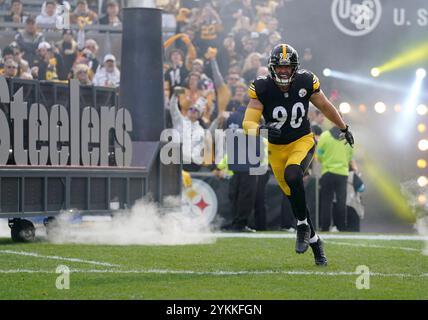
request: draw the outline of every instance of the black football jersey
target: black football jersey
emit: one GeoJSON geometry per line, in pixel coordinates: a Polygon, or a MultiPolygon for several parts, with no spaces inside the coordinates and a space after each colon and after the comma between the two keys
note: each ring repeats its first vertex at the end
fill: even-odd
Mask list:
{"type": "Polygon", "coordinates": [[[262,77],[258,78],[251,83],[249,87],[248,94],[250,98],[257,99],[263,104],[263,115],[266,122],[270,124],[275,123],[275,127],[281,130],[281,137],[274,139],[270,139],[269,142],[275,144],[288,144],[311,132],[310,123],[307,116],[309,105],[309,100],[312,94],[320,91],[320,83],[318,77],[311,72],[303,69],[299,69],[287,92],[281,91],[271,77],[262,77]]]}

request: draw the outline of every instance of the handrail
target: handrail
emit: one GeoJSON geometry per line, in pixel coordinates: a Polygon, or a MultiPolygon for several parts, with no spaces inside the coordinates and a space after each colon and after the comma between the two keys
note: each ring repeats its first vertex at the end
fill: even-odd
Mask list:
{"type": "MultiPolygon", "coordinates": [[[[106,25],[95,24],[91,25],[86,25],[84,28],[85,31],[94,30],[100,31],[117,32],[122,32],[122,27],[120,26],[112,26],[106,25]]],[[[25,27],[25,23],[5,22],[0,22],[0,28],[9,28],[24,29],[25,27]]],[[[47,25],[38,25],[40,29],[46,30],[50,30],[54,29],[58,31],[61,31],[61,29],[57,29],[55,26],[47,25]]],[[[80,29],[78,28],[80,27],[76,24],[71,24],[69,29],[76,30],[80,29]]]]}

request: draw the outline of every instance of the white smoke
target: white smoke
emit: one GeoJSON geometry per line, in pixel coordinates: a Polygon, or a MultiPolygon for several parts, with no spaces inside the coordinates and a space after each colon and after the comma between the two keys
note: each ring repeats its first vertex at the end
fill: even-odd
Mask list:
{"type": "MultiPolygon", "coordinates": [[[[416,222],[414,226],[418,233],[422,236],[428,236],[428,186],[421,187],[415,180],[411,180],[401,184],[401,190],[404,195],[408,200],[410,205],[415,213],[416,218],[416,222]]],[[[423,254],[428,256],[428,242],[427,240],[423,254]]]]}
{"type": "Polygon", "coordinates": [[[169,209],[161,208],[154,203],[142,200],[138,202],[129,210],[125,210],[115,215],[110,219],[98,219],[99,221],[88,221],[88,219],[83,219],[78,223],[73,222],[70,218],[70,214],[64,213],[58,216],[55,223],[49,233],[48,240],[55,243],[74,243],[97,244],[122,245],[140,244],[145,245],[173,245],[192,244],[213,243],[216,239],[209,225],[202,215],[198,215],[186,210],[182,210],[179,205],[180,199],[169,198],[165,201],[170,208],[169,209]]]}
{"type": "Polygon", "coordinates": [[[9,238],[11,236],[11,232],[9,227],[8,224],[8,219],[0,219],[0,238],[9,238]]]}

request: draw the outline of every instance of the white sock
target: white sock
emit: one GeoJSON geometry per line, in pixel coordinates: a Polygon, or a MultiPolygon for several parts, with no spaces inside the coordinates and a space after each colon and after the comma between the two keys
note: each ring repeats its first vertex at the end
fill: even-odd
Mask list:
{"type": "Polygon", "coordinates": [[[318,237],[319,238],[317,234],[315,234],[314,237],[313,237],[309,239],[309,243],[316,243],[318,241],[318,237]]]}
{"type": "Polygon", "coordinates": [[[297,220],[297,226],[303,224],[304,224],[308,225],[307,218],[301,221],[299,220],[297,220]]]}

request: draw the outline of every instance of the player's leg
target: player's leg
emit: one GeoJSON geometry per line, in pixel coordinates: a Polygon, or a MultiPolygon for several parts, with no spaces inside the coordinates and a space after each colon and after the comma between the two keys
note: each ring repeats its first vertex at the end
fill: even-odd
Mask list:
{"type": "Polygon", "coordinates": [[[317,237],[313,226],[310,220],[309,213],[306,202],[306,197],[303,180],[304,173],[307,169],[313,158],[315,150],[315,141],[312,134],[309,134],[290,144],[289,156],[284,173],[284,178],[290,189],[290,193],[289,198],[297,219],[297,228],[296,251],[298,253],[304,253],[309,247],[310,240],[317,241],[317,237]]]}
{"type": "Polygon", "coordinates": [[[303,174],[308,167],[312,159],[315,148],[315,142],[312,135],[308,135],[297,140],[301,142],[296,145],[297,141],[292,144],[279,146],[269,144],[269,161],[275,177],[284,193],[290,201],[293,213],[299,223],[298,215],[302,218],[297,234],[296,251],[303,252],[307,250],[309,243],[313,251],[316,264],[321,265],[326,265],[327,261],[324,254],[321,240],[317,235],[309,217],[309,213],[306,204],[306,199],[296,198],[305,194],[303,186],[303,174]],[[292,169],[287,172],[295,177],[288,177],[288,180],[294,180],[297,182],[291,182],[299,186],[297,188],[296,197],[292,197],[291,189],[287,183],[285,177],[285,172],[287,163],[298,165],[299,169],[292,169]],[[301,185],[298,179],[301,179],[301,185]],[[290,157],[292,158],[289,163],[290,157]]]}
{"type": "Polygon", "coordinates": [[[308,135],[297,140],[289,157],[285,171],[286,180],[289,185],[290,183],[291,198],[294,198],[292,203],[296,206],[295,210],[299,213],[300,219],[305,218],[305,220],[298,220],[296,246],[296,252],[307,249],[307,242],[310,246],[314,255],[316,265],[325,266],[327,265],[327,259],[324,252],[323,243],[321,239],[316,233],[311,220],[309,211],[306,204],[305,191],[303,185],[303,176],[312,161],[315,150],[315,142],[312,135],[308,135]],[[311,235],[307,236],[309,228],[311,235]],[[295,167],[298,163],[300,170],[295,167]],[[296,184],[292,188],[291,184],[296,184]],[[290,179],[295,181],[289,181],[290,179]]]}

